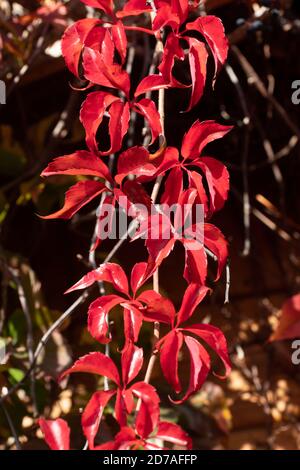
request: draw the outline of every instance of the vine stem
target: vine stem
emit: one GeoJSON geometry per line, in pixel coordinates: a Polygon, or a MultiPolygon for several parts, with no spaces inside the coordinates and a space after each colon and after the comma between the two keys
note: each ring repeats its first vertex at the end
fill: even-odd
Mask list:
{"type": "MultiPolygon", "coordinates": [[[[144,379],[145,384],[150,382],[157,356],[155,349],[155,345],[159,339],[160,335],[160,326],[159,322],[155,322],[153,332],[153,348],[152,353],[149,360],[144,379]]],[[[165,106],[165,89],[160,89],[158,97],[158,110],[161,118],[162,134],[163,138],[165,135],[165,114],[164,110],[165,106]]],[[[155,182],[151,195],[152,203],[155,204],[162,182],[163,176],[158,176],[155,182]]],[[[157,269],[153,275],[153,290],[159,294],[159,270],[157,269]]],[[[155,53],[157,55],[163,52],[163,43],[161,38],[157,38],[155,53]]],[[[138,412],[140,408],[141,404],[141,400],[139,399],[137,404],[136,411],[138,412]]],[[[153,22],[153,18],[155,15],[155,6],[152,6],[153,10],[154,10],[151,15],[153,22]]]]}

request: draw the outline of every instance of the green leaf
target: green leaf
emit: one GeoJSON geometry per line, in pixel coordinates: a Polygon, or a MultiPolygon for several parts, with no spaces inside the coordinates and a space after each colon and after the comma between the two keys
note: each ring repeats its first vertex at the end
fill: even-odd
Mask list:
{"type": "Polygon", "coordinates": [[[15,368],[10,368],[9,367],[8,372],[10,376],[13,380],[16,383],[21,382],[25,375],[23,371],[19,369],[15,368]]]}

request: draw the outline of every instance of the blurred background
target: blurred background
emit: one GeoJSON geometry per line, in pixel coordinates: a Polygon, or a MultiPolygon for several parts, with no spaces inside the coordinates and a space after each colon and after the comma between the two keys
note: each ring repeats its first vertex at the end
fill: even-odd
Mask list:
{"type": "MultiPolygon", "coordinates": [[[[219,75],[214,89],[209,85],[199,105],[186,115],[177,111],[186,108],[186,91],[178,90],[168,92],[166,103],[166,133],[169,145],[179,145],[184,132],[197,119],[213,119],[236,126],[224,140],[209,145],[206,152],[227,164],[231,177],[231,192],[225,208],[212,219],[230,242],[230,303],[224,305],[225,275],[215,287],[213,294],[197,311],[197,317],[221,327],[228,340],[234,370],[228,380],[222,381],[211,375],[199,393],[182,405],[173,407],[168,400],[169,388],[161,377],[159,366],[154,371],[153,382],[162,396],[164,417],[180,423],[194,439],[194,449],[300,449],[300,367],[293,341],[300,336],[300,166],[299,150],[300,124],[300,60],[300,6],[298,0],[207,0],[198,6],[203,13],[215,14],[223,20],[230,44],[229,62],[219,75]]],[[[0,1],[0,79],[6,84],[6,104],[0,104],[0,269],[1,279],[0,340],[6,349],[0,371],[0,449],[14,449],[18,443],[25,449],[46,448],[36,423],[36,416],[66,417],[72,429],[72,446],[81,448],[85,442],[78,431],[81,409],[97,386],[96,377],[84,375],[77,376],[59,386],[56,380],[58,374],[80,355],[100,348],[85,330],[88,302],[82,302],[68,319],[55,331],[39,354],[33,372],[26,375],[40,341],[49,328],[76,299],[76,295],[64,296],[63,292],[89,269],[89,250],[94,229],[96,207],[92,204],[69,221],[42,220],[37,214],[48,214],[62,205],[65,191],[76,178],[63,176],[44,180],[38,175],[53,157],[68,154],[85,146],[83,129],[78,118],[79,108],[86,94],[73,89],[83,84],[76,82],[66,68],[60,52],[60,38],[65,28],[74,21],[96,13],[85,7],[80,1],[30,0],[0,1]]],[[[181,277],[184,254],[177,248],[160,270],[161,289],[179,306],[186,285],[181,277]]],[[[145,67],[144,56],[154,46],[149,39],[132,32],[127,37],[134,52],[133,81],[138,82],[145,67]]],[[[125,244],[114,258],[129,272],[134,262],[147,259],[143,243],[125,244]]],[[[117,427],[108,409],[102,431],[106,439],[110,439],[117,427]]],[[[96,260],[99,264],[113,246],[109,240],[97,249],[96,260]]],[[[117,339],[122,335],[121,316],[116,311],[112,328],[117,339]]],[[[151,328],[146,325],[140,341],[150,352],[151,328]]],[[[137,143],[142,123],[137,122],[131,145],[137,143]]],[[[188,366],[183,355],[181,359],[182,375],[188,366]]],[[[97,289],[89,291],[89,299],[95,299],[97,289]]],[[[222,371],[217,360],[214,369],[222,371]]]]}

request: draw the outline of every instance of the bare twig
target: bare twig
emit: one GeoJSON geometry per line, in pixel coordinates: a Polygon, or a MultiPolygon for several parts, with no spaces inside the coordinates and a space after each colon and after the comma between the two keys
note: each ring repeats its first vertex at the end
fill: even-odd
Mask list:
{"type": "Polygon", "coordinates": [[[243,112],[243,118],[242,122],[245,128],[245,132],[243,140],[242,163],[243,185],[243,209],[244,231],[244,239],[243,256],[248,256],[251,248],[250,231],[250,205],[248,169],[248,162],[250,138],[250,127],[251,119],[245,95],[238,78],[230,64],[225,64],[225,70],[230,80],[234,86],[239,97],[239,101],[243,112]]]}
{"type": "MultiPolygon", "coordinates": [[[[18,270],[6,265],[5,260],[1,261],[1,262],[5,282],[7,282],[7,277],[10,277],[15,283],[17,287],[17,291],[19,299],[20,305],[24,314],[27,327],[27,351],[28,355],[29,363],[33,363],[34,350],[33,329],[33,325],[31,316],[30,307],[28,303],[22,279],[19,275],[18,270]]],[[[38,415],[38,409],[36,396],[34,366],[30,373],[30,387],[33,410],[34,417],[38,415]]]]}
{"type": "MultiPolygon", "coordinates": [[[[90,249],[89,254],[89,263],[95,270],[97,267],[96,258],[96,254],[94,246],[97,241],[98,233],[97,235],[98,219],[97,221],[98,214],[98,210],[100,210],[104,202],[107,195],[106,190],[102,195],[101,200],[99,204],[98,209],[96,212],[96,220],[93,235],[91,241],[90,249]]],[[[103,281],[99,281],[97,282],[100,295],[105,295],[105,290],[103,281]]],[[[105,375],[104,380],[104,390],[107,391],[109,390],[109,380],[105,375]]],[[[108,342],[105,346],[105,354],[108,358],[110,355],[110,346],[108,342]]],[[[110,169],[114,166],[113,165],[115,155],[110,155],[109,163],[110,169]]],[[[108,323],[109,326],[109,320],[108,323]]]]}
{"type": "MultiPolygon", "coordinates": [[[[157,355],[156,356],[155,345],[159,339],[160,335],[160,326],[159,322],[155,322],[153,332],[153,351],[149,360],[145,375],[144,382],[149,383],[151,378],[157,355]]],[[[162,133],[163,137],[165,133],[164,123],[165,115],[164,116],[165,94],[165,90],[160,88],[158,99],[158,109],[161,119],[162,129],[162,133]]],[[[162,176],[159,176],[156,180],[152,192],[151,197],[153,204],[155,204],[160,188],[162,181],[162,176]]],[[[153,276],[153,290],[159,294],[159,271],[157,268],[153,276]]],[[[160,54],[163,49],[163,44],[161,39],[157,39],[154,57],[155,62],[157,58],[157,54],[160,54]]],[[[154,18],[154,14],[156,10],[154,3],[155,2],[151,2],[152,9],[153,11],[151,15],[153,21],[154,18]]],[[[141,405],[141,400],[139,400],[137,404],[136,411],[138,411],[141,405]]]]}
{"type": "MultiPolygon", "coordinates": [[[[33,327],[30,309],[27,300],[24,288],[21,281],[15,273],[14,278],[17,284],[17,289],[19,300],[21,306],[26,320],[27,326],[27,348],[29,361],[32,365],[33,362],[34,352],[33,327]]],[[[38,410],[36,394],[35,375],[34,364],[30,374],[30,387],[33,409],[33,413],[34,417],[38,417],[38,410]]]]}
{"type": "Polygon", "coordinates": [[[22,450],[22,448],[19,440],[18,435],[12,420],[10,415],[5,405],[0,400],[0,405],[2,409],[8,424],[15,442],[16,449],[18,450],[22,450]]]}
{"type": "MultiPolygon", "coordinates": [[[[28,58],[27,64],[24,64],[19,71],[19,72],[14,78],[10,86],[7,91],[7,98],[11,94],[15,87],[19,84],[21,80],[24,76],[30,69],[30,68],[43,51],[45,49],[47,33],[49,29],[50,25],[49,23],[44,23],[43,27],[41,32],[39,32],[39,27],[35,32],[36,36],[38,36],[38,40],[34,41],[35,45],[34,51],[29,59],[28,58]]],[[[17,36],[18,38],[18,33],[17,36]]]]}
{"type": "Polygon", "coordinates": [[[230,269],[230,264],[229,260],[227,260],[226,267],[226,280],[225,291],[225,295],[224,304],[226,304],[230,302],[229,296],[230,290],[230,280],[231,276],[230,269]]]}
{"type": "Polygon", "coordinates": [[[262,168],[275,165],[279,160],[286,156],[290,155],[291,151],[295,148],[299,141],[298,137],[295,135],[293,135],[285,146],[274,155],[272,160],[270,160],[250,165],[249,167],[249,171],[255,171],[262,168]]]}
{"type": "Polygon", "coordinates": [[[264,84],[252,66],[247,59],[242,53],[236,46],[232,46],[231,50],[234,54],[238,60],[247,78],[248,84],[253,87],[267,100],[271,103],[275,110],[282,119],[295,135],[300,139],[300,130],[296,124],[292,121],[283,107],[276,99],[274,96],[269,93],[264,84]]]}
{"type": "MultiPolygon", "coordinates": [[[[289,233],[282,229],[274,222],[268,217],[259,210],[257,208],[251,207],[250,209],[251,213],[267,227],[271,230],[273,231],[285,241],[291,242],[293,239],[291,235],[289,233]]],[[[232,187],[231,189],[232,193],[236,196],[239,201],[242,202],[242,197],[237,190],[232,187]]]]}
{"type": "Polygon", "coordinates": [[[259,132],[260,133],[264,149],[267,156],[268,162],[270,162],[272,171],[274,176],[274,178],[278,185],[280,194],[281,207],[284,208],[284,198],[285,200],[284,191],[284,182],[282,173],[279,166],[275,161],[275,153],[272,145],[270,141],[267,137],[263,128],[256,116],[255,125],[259,132]]]}
{"type": "Polygon", "coordinates": [[[88,291],[85,291],[56,321],[55,321],[45,333],[40,340],[34,352],[32,361],[22,380],[9,389],[0,399],[0,404],[2,403],[10,396],[19,389],[21,385],[23,385],[26,380],[30,375],[35,366],[37,360],[40,354],[48,342],[52,335],[54,331],[60,327],[73,313],[77,308],[77,307],[85,301],[88,295],[88,291]]]}

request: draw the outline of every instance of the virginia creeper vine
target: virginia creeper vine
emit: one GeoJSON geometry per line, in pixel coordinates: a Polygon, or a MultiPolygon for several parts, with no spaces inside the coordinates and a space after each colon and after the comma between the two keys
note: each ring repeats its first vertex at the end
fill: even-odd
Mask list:
{"type": "MultiPolygon", "coordinates": [[[[183,402],[200,389],[211,369],[210,356],[202,342],[215,351],[225,366],[225,377],[230,372],[230,365],[225,337],[219,329],[209,324],[187,322],[203,299],[211,290],[207,285],[208,255],[217,261],[216,281],[220,278],[227,259],[227,243],[220,230],[209,222],[212,215],[223,207],[229,188],[229,177],[225,165],[202,152],[207,144],[226,135],[232,128],[213,121],[195,122],[183,137],[181,149],[169,147],[164,124],[164,107],[168,88],[185,89],[190,102],[184,111],[190,111],[200,101],[206,82],[207,61],[211,54],[214,64],[214,81],[227,56],[228,46],[221,20],[214,16],[197,16],[194,21],[189,20],[190,11],[197,15],[199,1],[177,0],[129,0],[117,12],[111,0],[82,0],[86,5],[98,9],[103,17],[82,19],[67,28],[62,40],[62,51],[68,69],[79,79],[87,81],[86,89],[92,88],[82,105],[80,119],[85,131],[87,149],[57,158],[41,173],[45,177],[59,174],[81,176],[80,180],[66,192],[64,207],[45,219],[69,219],[90,201],[100,198],[92,251],[102,242],[100,228],[104,217],[104,202],[128,212],[138,230],[135,239],[144,234],[148,259],[133,266],[129,283],[122,266],[109,261],[126,237],[121,239],[106,261],[97,268],[94,255],[89,256],[94,268],[66,292],[85,289],[95,283],[110,283],[116,293],[108,294],[100,288],[100,296],[90,304],[88,312],[88,331],[100,344],[107,345],[114,339],[109,327],[109,312],[118,305],[123,308],[124,340],[118,347],[121,357],[121,370],[107,353],[93,352],[78,359],[60,378],[78,371],[96,374],[105,378],[105,387],[92,395],[82,415],[82,427],[89,449],[165,449],[165,443],[191,449],[191,440],[177,424],[160,421],[160,401],[157,391],[150,383],[155,360],[159,356],[162,373],[179,398],[170,398],[174,404],[183,402]],[[133,92],[129,71],[132,65],[126,69],[127,36],[133,31],[156,37],[154,59],[158,68],[142,79],[133,92]],[[161,295],[159,287],[159,267],[178,243],[185,247],[184,277],[188,284],[178,312],[169,299],[161,295]],[[129,132],[130,120],[135,124],[137,115],[143,118],[151,134],[151,141],[124,149],[125,139],[129,132]],[[153,347],[143,381],[135,381],[145,361],[143,348],[136,345],[144,322],[153,322],[153,347]],[[100,444],[102,415],[108,402],[114,402],[114,414],[120,428],[114,440],[100,444]],[[183,347],[190,357],[190,375],[188,389],[183,394],[178,369],[179,353],[183,347]],[[198,204],[202,206],[204,220],[194,220],[186,228],[186,220],[179,217],[184,206],[189,204],[191,215],[198,204]],[[97,134],[105,116],[109,121],[110,149],[100,149],[97,134]],[[174,75],[175,64],[183,66],[188,58],[191,83],[181,83],[174,75]],[[160,203],[175,207],[174,217],[155,206],[159,197],[160,203]],[[116,172],[104,162],[113,153],[116,159],[116,172]],[[135,24],[141,16],[148,19],[149,28],[135,24]],[[153,276],[153,290],[140,289],[153,276]],[[154,181],[151,196],[147,192],[147,183],[154,181]],[[170,329],[162,336],[159,331],[162,324],[170,329]],[[150,229],[154,226],[160,230],[155,238],[150,229]],[[152,144],[158,144],[158,150],[151,154],[152,144]],[[158,91],[157,105],[151,95],[158,91]],[[167,228],[170,236],[163,237],[167,228]],[[142,203],[146,211],[139,208],[142,203]]],[[[40,418],[39,423],[51,449],[70,449],[70,429],[63,419],[53,421],[40,418]]]]}

